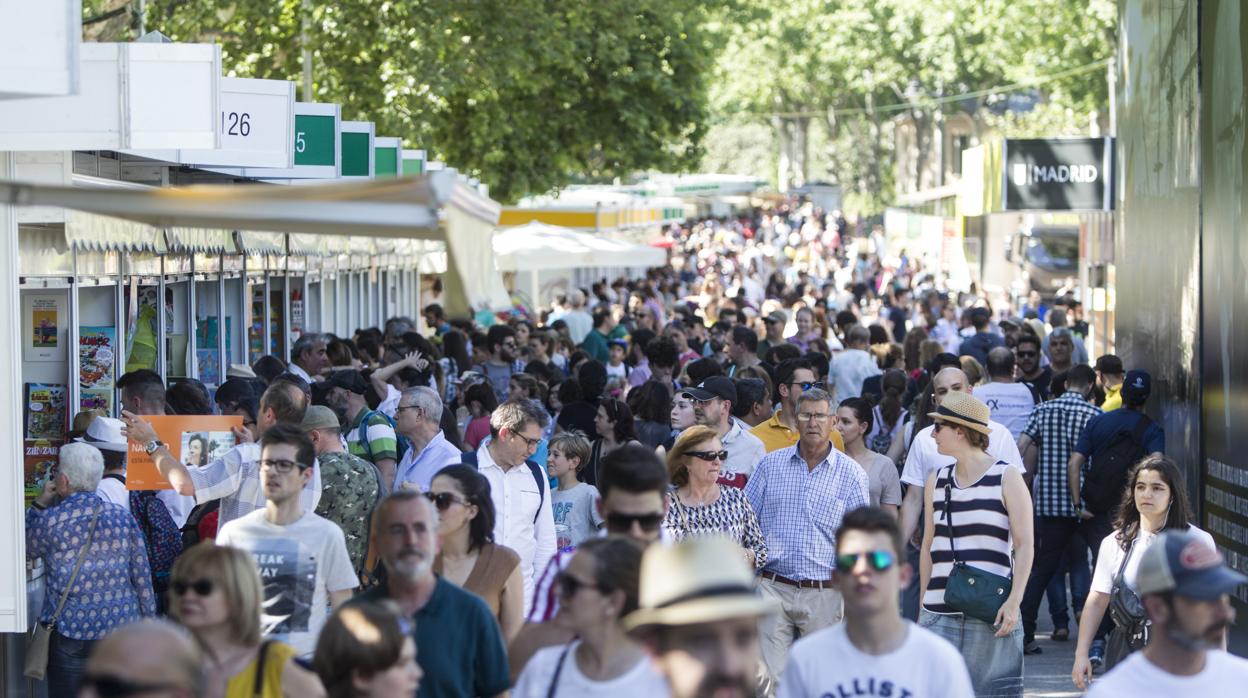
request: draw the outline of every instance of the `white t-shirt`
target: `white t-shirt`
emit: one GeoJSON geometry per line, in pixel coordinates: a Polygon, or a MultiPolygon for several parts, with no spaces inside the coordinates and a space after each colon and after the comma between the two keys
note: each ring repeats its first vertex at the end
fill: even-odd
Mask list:
{"type": "Polygon", "coordinates": [[[823,696],[908,696],[931,698],[963,698],[973,695],[972,683],[962,656],[952,644],[912,622],[906,620],[907,636],[902,645],[891,653],[876,656],[862,652],[848,638],[845,622],[826,628],[798,641],[793,645],[776,698],[811,698],[823,696]]]}
{"type": "MultiPolygon", "coordinates": [[[[1127,552],[1122,550],[1118,538],[1117,530],[1102,540],[1090,589],[1107,595],[1112,593],[1113,580],[1127,552]]],[[[1157,538],[1157,533],[1141,530],[1131,548],[1124,572],[1124,579],[1129,587],[1134,589],[1141,557],[1143,552],[1157,538]]],[[[1189,526],[1188,532],[1212,548],[1216,549],[1216,545],[1211,535],[1194,526],[1189,526]]]]}
{"type": "Polygon", "coordinates": [[[121,481],[111,477],[102,477],[97,486],[96,493],[103,500],[120,506],[129,512],[130,508],[129,494],[124,483],[121,481]]]}
{"type": "MultiPolygon", "coordinates": [[[[929,425],[918,433],[912,441],[900,480],[909,485],[922,487],[933,473],[955,462],[954,458],[939,454],[933,435],[933,425],[929,425]]],[[[1023,471],[1022,460],[1015,440],[1006,427],[995,421],[989,421],[990,431],[987,453],[996,461],[1003,461],[1023,471]]]]}
{"type": "MultiPolygon", "coordinates": [[[[573,642],[563,663],[558,685],[553,693],[560,696],[592,696],[596,698],[650,698],[669,695],[667,683],[654,668],[649,658],[644,657],[628,672],[616,678],[602,682],[589,679],[578,669],[575,656],[580,640],[573,642]]],[[[520,675],[511,695],[515,698],[545,698],[552,693],[551,686],[559,659],[567,646],[562,645],[539,650],[529,661],[520,675]]]]}
{"type": "Polygon", "coordinates": [[[258,510],[225,524],[216,535],[216,543],[244,549],[254,556],[264,587],[264,599],[261,614],[261,630],[265,636],[286,642],[294,647],[300,656],[309,657],[313,653],[318,635],[326,619],[330,592],[354,589],[359,584],[346,549],[344,534],[337,525],[311,512],[290,525],[282,526],[267,522],[264,510],[258,510]]]}
{"type": "Polygon", "coordinates": [[[1035,401],[1030,389],[1025,384],[992,382],[973,387],[973,394],[990,408],[992,419],[1006,426],[1013,436],[1017,440],[1035,407],[1035,401]]]}
{"type": "Polygon", "coordinates": [[[1206,662],[1202,672],[1192,676],[1177,676],[1160,669],[1145,657],[1143,652],[1134,653],[1099,680],[1095,680],[1086,696],[1090,698],[1118,698],[1125,695],[1134,698],[1174,698],[1192,696],[1222,696],[1243,695],[1244,687],[1248,682],[1248,659],[1234,656],[1220,650],[1210,650],[1205,653],[1206,662]]]}
{"type": "Polygon", "coordinates": [[[829,370],[829,379],[835,390],[834,398],[838,403],[848,398],[861,396],[862,387],[865,379],[882,373],[876,361],[869,352],[859,349],[846,349],[831,359],[829,370]]]}

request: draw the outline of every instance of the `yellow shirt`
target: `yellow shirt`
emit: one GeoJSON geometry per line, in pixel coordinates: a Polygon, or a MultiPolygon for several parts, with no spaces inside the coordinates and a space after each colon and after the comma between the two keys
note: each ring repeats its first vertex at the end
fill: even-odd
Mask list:
{"type": "Polygon", "coordinates": [[[282,687],[282,674],[287,664],[297,653],[291,645],[276,641],[269,644],[265,661],[263,680],[260,693],[256,695],[254,691],[258,658],[254,660],[242,671],[228,680],[225,698],[252,698],[257,695],[263,698],[282,698],[284,694],[282,687]]]}
{"type": "MultiPolygon", "coordinates": [[[[751,429],[750,433],[760,439],[768,453],[797,444],[799,437],[799,433],[788,428],[781,419],[781,410],[777,410],[770,419],[751,429]]],[[[836,449],[843,452],[845,448],[842,436],[834,426],[829,433],[829,440],[836,449]]]]}
{"type": "Polygon", "coordinates": [[[1108,412],[1122,407],[1122,399],[1120,394],[1121,384],[1117,387],[1106,390],[1106,398],[1101,407],[1103,411],[1108,412]]]}

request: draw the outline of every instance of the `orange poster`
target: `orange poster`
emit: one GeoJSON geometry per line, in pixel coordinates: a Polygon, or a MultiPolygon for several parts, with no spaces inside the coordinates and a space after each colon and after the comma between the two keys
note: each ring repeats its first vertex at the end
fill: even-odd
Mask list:
{"type": "MultiPolygon", "coordinates": [[[[151,423],[159,438],[176,458],[188,466],[201,466],[220,458],[237,444],[232,427],[242,427],[242,416],[143,416],[142,419],[151,423]]],[[[173,489],[171,485],[159,473],[152,458],[144,451],[143,446],[131,443],[128,458],[126,485],[129,490],[173,489]]]]}

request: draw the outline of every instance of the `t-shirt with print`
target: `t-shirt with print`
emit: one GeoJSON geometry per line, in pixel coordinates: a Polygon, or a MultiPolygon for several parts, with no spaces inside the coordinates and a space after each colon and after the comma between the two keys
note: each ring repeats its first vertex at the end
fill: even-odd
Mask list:
{"type": "Polygon", "coordinates": [[[1030,388],[1022,383],[1008,383],[993,382],[973,387],[973,394],[990,408],[991,419],[1004,425],[1011,433],[1016,441],[1019,437],[1036,405],[1035,399],[1030,388]]]}
{"type": "Polygon", "coordinates": [[[369,524],[371,513],[379,499],[381,488],[380,474],[375,466],[363,459],[341,451],[321,454],[318,458],[322,473],[323,493],[314,513],[339,526],[342,531],[352,566],[357,575],[363,574],[369,541],[369,524]]]}
{"type": "Polygon", "coordinates": [[[557,549],[561,550],[571,546],[579,545],[582,541],[597,534],[604,520],[598,512],[596,503],[600,496],[596,487],[585,483],[579,483],[567,491],[556,489],[551,491],[552,505],[555,527],[557,549]]]}
{"type": "Polygon", "coordinates": [[[1191,676],[1178,676],[1160,669],[1141,652],[1133,653],[1100,679],[1094,680],[1086,698],[1118,698],[1124,696],[1132,698],[1165,698],[1242,695],[1244,686],[1248,681],[1248,659],[1237,657],[1220,650],[1208,650],[1205,654],[1205,665],[1199,673],[1191,676]]]}
{"type": "Polygon", "coordinates": [[[365,408],[355,417],[345,433],[348,452],[374,464],[379,460],[392,459],[397,462],[399,458],[397,436],[391,423],[382,413],[365,408]],[[367,426],[362,429],[360,424],[367,418],[367,426]],[[361,440],[362,431],[367,443],[361,440]]]}
{"type": "Polygon", "coordinates": [[[862,652],[851,643],[844,623],[821,630],[796,642],[793,646],[777,694],[778,698],[814,698],[822,696],[909,696],[928,698],[965,698],[973,695],[972,683],[963,658],[953,645],[931,632],[909,621],[905,621],[907,636],[900,647],[887,654],[873,655],[862,652]]]}
{"type": "Polygon", "coordinates": [[[247,550],[255,559],[264,589],[261,622],[261,634],[293,645],[300,656],[309,657],[313,653],[318,635],[326,619],[330,592],[354,589],[359,583],[348,556],[342,529],[314,513],[305,514],[292,524],[283,526],[267,522],[264,510],[258,510],[222,526],[216,537],[216,543],[247,550]]]}
{"type": "Polygon", "coordinates": [[[576,650],[581,641],[577,640],[570,644],[543,648],[533,655],[518,678],[512,694],[513,698],[546,698],[551,695],[566,696],[592,696],[596,698],[644,698],[670,695],[667,684],[648,658],[643,656],[631,669],[615,678],[601,681],[591,679],[583,674],[577,665],[576,650]],[[552,686],[557,670],[559,683],[552,686]],[[561,655],[563,659],[562,669],[558,668],[561,655]]]}

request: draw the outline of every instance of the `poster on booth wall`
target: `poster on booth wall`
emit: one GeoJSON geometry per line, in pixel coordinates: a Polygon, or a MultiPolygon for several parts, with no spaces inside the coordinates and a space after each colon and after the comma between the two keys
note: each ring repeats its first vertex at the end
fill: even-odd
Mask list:
{"type": "MultiPolygon", "coordinates": [[[[203,466],[221,457],[237,444],[232,428],[242,428],[242,416],[144,416],[143,419],[151,423],[160,441],[166,444],[173,456],[189,467],[203,466]]],[[[128,458],[126,487],[130,490],[172,489],[171,485],[160,475],[151,456],[146,453],[142,445],[131,443],[128,458]]]]}
{"type": "Polygon", "coordinates": [[[79,332],[79,377],[80,387],[84,390],[112,388],[115,374],[116,328],[111,326],[81,326],[79,332]]]}
{"type": "Polygon", "coordinates": [[[24,466],[24,491],[25,505],[29,506],[42,492],[45,484],[55,474],[61,440],[25,440],[23,444],[24,466]]]}
{"type": "Polygon", "coordinates": [[[68,318],[66,310],[66,295],[62,293],[24,293],[22,297],[23,309],[22,315],[23,359],[28,362],[44,362],[65,361],[67,357],[65,342],[63,334],[68,318]]]}
{"type": "Polygon", "coordinates": [[[67,416],[67,386],[57,384],[27,383],[25,387],[25,438],[30,439],[63,439],[66,430],[67,416]]]}

